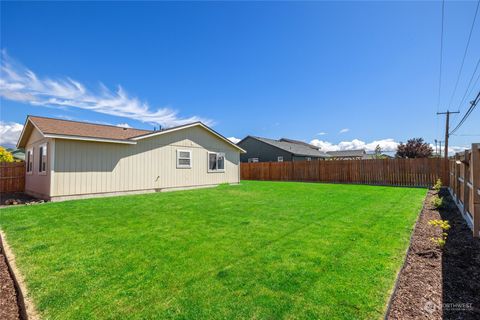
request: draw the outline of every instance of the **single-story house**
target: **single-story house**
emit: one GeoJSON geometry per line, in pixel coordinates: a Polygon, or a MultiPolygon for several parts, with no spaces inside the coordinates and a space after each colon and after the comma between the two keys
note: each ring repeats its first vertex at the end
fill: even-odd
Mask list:
{"type": "Polygon", "coordinates": [[[197,122],[157,131],[145,130],[33,116],[28,116],[17,146],[26,149],[26,171],[25,192],[33,196],[54,201],[101,196],[152,192],[218,185],[222,183],[237,184],[240,180],[240,155],[244,150],[201,122],[197,122]]]}
{"type": "Polygon", "coordinates": [[[382,159],[389,159],[394,158],[391,156],[383,153],[379,154],[372,153],[368,153],[367,155],[366,153],[362,159],[365,160],[382,159]]]}
{"type": "Polygon", "coordinates": [[[285,161],[312,160],[324,160],[330,156],[317,147],[301,141],[284,138],[277,140],[253,136],[247,136],[236,144],[247,152],[240,155],[241,162],[281,162],[285,161]]]}
{"type": "Polygon", "coordinates": [[[332,160],[360,160],[364,158],[367,152],[363,149],[359,149],[357,150],[352,150],[332,151],[328,151],[327,154],[331,156],[332,160]]]}

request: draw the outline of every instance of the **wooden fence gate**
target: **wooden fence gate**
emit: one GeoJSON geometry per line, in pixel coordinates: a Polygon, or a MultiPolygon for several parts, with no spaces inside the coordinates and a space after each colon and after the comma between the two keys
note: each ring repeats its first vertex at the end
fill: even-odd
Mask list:
{"type": "Polygon", "coordinates": [[[241,179],[248,180],[296,181],[363,184],[380,185],[405,186],[427,187],[433,185],[438,177],[447,182],[448,176],[445,161],[439,158],[422,158],[420,159],[380,159],[358,160],[327,160],[305,161],[275,162],[241,163],[241,179]]]}
{"type": "Polygon", "coordinates": [[[12,163],[0,163],[0,192],[4,193],[11,192],[23,192],[25,187],[25,162],[14,162],[12,163]]]}

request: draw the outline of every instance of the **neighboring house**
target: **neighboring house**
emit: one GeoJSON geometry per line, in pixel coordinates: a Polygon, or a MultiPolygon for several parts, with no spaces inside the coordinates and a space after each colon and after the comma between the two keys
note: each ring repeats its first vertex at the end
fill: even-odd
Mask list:
{"type": "Polygon", "coordinates": [[[366,160],[373,159],[389,159],[393,158],[392,156],[385,154],[382,153],[378,155],[374,153],[369,153],[371,154],[365,154],[362,159],[366,160]]]}
{"type": "Polygon", "coordinates": [[[358,160],[363,159],[366,155],[366,151],[363,149],[360,149],[356,150],[352,150],[332,151],[328,151],[327,154],[331,156],[333,160],[358,160]]]}
{"type": "Polygon", "coordinates": [[[7,148],[6,150],[10,152],[12,155],[15,161],[24,161],[25,159],[25,153],[23,149],[17,149],[7,148]]]}
{"type": "Polygon", "coordinates": [[[25,190],[28,194],[53,201],[98,196],[153,192],[165,190],[217,185],[223,183],[240,183],[240,155],[244,150],[202,123],[197,122],[159,131],[151,131],[32,116],[28,116],[17,146],[26,149],[26,177],[25,190]]]}
{"type": "Polygon", "coordinates": [[[301,141],[283,138],[279,140],[275,140],[271,139],[252,136],[247,136],[236,144],[247,152],[240,155],[241,162],[279,162],[286,161],[309,160],[316,160],[330,158],[325,152],[320,151],[318,147],[306,143],[301,141]]]}

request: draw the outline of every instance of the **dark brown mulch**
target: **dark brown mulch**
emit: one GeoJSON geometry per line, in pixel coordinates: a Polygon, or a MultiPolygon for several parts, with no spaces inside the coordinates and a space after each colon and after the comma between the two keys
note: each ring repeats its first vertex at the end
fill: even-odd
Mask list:
{"type": "Polygon", "coordinates": [[[442,190],[440,194],[445,200],[445,207],[439,210],[435,209],[431,204],[431,198],[435,195],[435,191],[430,191],[427,196],[424,207],[415,228],[409,252],[407,256],[404,269],[400,272],[397,289],[391,303],[388,319],[480,319],[480,239],[473,239],[471,231],[455,205],[447,190],[442,190]],[[434,236],[439,237],[441,233],[438,227],[434,227],[428,224],[428,220],[441,219],[450,221],[451,228],[448,232],[447,244],[442,250],[429,239],[434,236]]]}
{"type": "Polygon", "coordinates": [[[16,320],[20,319],[16,292],[13,281],[9,272],[7,266],[3,253],[0,248],[0,319],[5,320],[16,320]]]}
{"type": "Polygon", "coordinates": [[[0,207],[5,207],[8,205],[5,205],[5,201],[12,199],[16,199],[20,200],[22,205],[23,204],[27,202],[36,201],[37,201],[37,199],[33,197],[22,192],[8,193],[2,193],[4,192],[0,193],[0,207]]]}

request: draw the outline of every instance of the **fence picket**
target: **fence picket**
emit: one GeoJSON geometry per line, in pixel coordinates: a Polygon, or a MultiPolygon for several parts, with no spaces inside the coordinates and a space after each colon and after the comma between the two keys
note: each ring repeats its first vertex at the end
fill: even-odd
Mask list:
{"type": "Polygon", "coordinates": [[[447,181],[447,173],[442,163],[443,159],[433,158],[431,159],[388,159],[354,160],[312,161],[299,161],[275,163],[241,163],[241,179],[248,180],[304,181],[319,182],[347,183],[370,184],[402,186],[416,186],[420,187],[430,186],[434,184],[437,178],[447,181]]]}
{"type": "Polygon", "coordinates": [[[23,192],[25,185],[25,166],[24,162],[14,162],[12,163],[0,163],[0,192],[23,192]]]}

